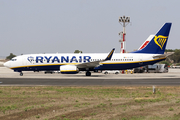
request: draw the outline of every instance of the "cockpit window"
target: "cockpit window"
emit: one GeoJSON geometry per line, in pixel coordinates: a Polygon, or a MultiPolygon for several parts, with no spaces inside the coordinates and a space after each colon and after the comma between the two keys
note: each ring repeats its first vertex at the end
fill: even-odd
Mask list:
{"type": "Polygon", "coordinates": [[[11,59],[11,61],[16,61],[18,59],[11,59]]]}

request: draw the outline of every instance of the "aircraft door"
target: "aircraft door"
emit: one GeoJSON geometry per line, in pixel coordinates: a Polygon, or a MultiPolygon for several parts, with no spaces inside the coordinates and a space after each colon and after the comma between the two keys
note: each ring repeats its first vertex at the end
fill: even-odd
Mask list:
{"type": "Polygon", "coordinates": [[[143,58],[142,54],[139,58],[139,64],[142,65],[143,63],[143,58]]]}
{"type": "Polygon", "coordinates": [[[22,66],[24,66],[26,61],[24,57],[21,58],[22,64],[21,62],[22,66]]]}

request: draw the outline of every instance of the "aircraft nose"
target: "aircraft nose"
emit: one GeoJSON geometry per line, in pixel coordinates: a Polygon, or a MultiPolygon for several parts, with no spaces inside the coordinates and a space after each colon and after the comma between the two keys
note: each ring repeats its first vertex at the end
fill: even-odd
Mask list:
{"type": "Polygon", "coordinates": [[[3,65],[6,67],[10,67],[9,64],[9,62],[5,62],[3,65]]]}

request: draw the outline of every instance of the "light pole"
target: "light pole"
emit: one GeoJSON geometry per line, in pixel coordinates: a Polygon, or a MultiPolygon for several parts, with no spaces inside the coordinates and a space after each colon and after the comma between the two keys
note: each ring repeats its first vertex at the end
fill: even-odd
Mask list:
{"type": "Polygon", "coordinates": [[[125,53],[125,37],[126,33],[125,28],[129,23],[130,21],[130,17],[128,17],[122,16],[124,17],[119,17],[119,23],[123,26],[123,32],[120,32],[119,35],[121,35],[122,39],[121,37],[121,40],[118,41],[121,42],[121,51],[119,52],[124,53],[125,53]],[[122,23],[123,24],[121,24],[121,23],[122,23]]]}

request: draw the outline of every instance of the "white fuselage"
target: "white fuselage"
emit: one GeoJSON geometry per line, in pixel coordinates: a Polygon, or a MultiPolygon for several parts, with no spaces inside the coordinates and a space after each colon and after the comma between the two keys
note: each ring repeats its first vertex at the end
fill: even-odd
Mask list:
{"type": "MultiPolygon", "coordinates": [[[[91,62],[106,59],[104,58],[108,55],[104,53],[87,54],[83,53],[80,54],[30,54],[18,56],[9,61],[4,64],[5,66],[15,70],[16,71],[34,71],[36,70],[41,71],[41,70],[45,71],[46,69],[49,70],[58,70],[60,65],[76,65],[88,62],[91,62]]],[[[128,69],[136,67],[143,66],[149,64],[153,64],[157,62],[165,59],[166,58],[155,59],[152,57],[159,54],[153,54],[133,53],[123,53],[125,54],[119,53],[114,53],[111,59],[112,60],[105,61],[100,63],[95,69],[102,70],[121,70],[128,69]]]]}

